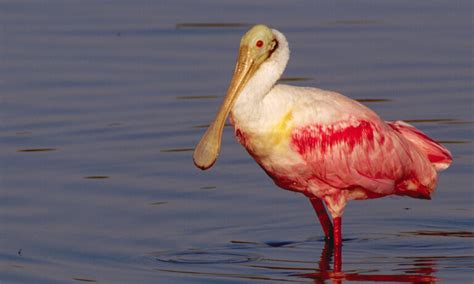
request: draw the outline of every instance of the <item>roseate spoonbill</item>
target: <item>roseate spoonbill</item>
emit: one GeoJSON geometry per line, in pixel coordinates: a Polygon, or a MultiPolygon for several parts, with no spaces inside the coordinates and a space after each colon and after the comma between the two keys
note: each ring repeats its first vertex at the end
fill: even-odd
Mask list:
{"type": "Polygon", "coordinates": [[[437,184],[437,171],[445,169],[450,165],[452,159],[449,151],[412,126],[401,121],[386,122],[371,110],[360,103],[335,92],[313,88],[275,84],[283,72],[289,58],[288,42],[283,34],[264,25],[255,25],[242,37],[236,67],[225,98],[215,118],[195,148],[193,159],[196,166],[202,169],[208,169],[214,164],[219,153],[223,128],[228,114],[238,140],[255,160],[280,188],[302,193],[309,198],[318,216],[327,239],[332,239],[335,246],[341,246],[341,219],[346,203],[350,200],[362,200],[394,195],[425,199],[429,199],[437,184]],[[325,205],[332,216],[332,223],[326,211],[325,205]]]}

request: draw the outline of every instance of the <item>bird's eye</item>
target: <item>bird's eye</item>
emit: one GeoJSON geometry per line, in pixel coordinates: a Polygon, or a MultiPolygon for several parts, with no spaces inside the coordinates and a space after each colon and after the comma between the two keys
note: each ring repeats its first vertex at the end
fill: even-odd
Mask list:
{"type": "Polygon", "coordinates": [[[263,46],[264,42],[261,40],[259,40],[256,42],[256,46],[259,48],[261,48],[263,46]]]}

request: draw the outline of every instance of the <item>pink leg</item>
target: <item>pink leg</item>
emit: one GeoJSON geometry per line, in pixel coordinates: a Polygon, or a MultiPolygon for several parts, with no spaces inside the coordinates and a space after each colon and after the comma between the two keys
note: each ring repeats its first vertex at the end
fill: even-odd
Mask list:
{"type": "Polygon", "coordinates": [[[333,231],[334,241],[334,247],[337,248],[337,247],[341,247],[342,243],[341,221],[341,217],[337,217],[333,218],[334,227],[333,231]]]}
{"type": "Polygon", "coordinates": [[[328,240],[332,238],[333,226],[329,217],[322,201],[318,198],[310,198],[310,200],[315,211],[321,224],[323,230],[326,238],[326,240],[328,240]]]}
{"type": "Polygon", "coordinates": [[[342,242],[341,221],[342,221],[341,217],[335,217],[337,218],[333,218],[334,228],[334,234],[333,232],[334,238],[334,264],[333,271],[337,273],[337,272],[341,272],[342,266],[342,242]]]}

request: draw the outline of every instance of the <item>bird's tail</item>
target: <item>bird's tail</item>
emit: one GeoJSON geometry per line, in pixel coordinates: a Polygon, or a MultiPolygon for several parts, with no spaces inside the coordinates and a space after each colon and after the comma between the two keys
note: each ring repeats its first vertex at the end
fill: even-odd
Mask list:
{"type": "Polygon", "coordinates": [[[430,138],[425,134],[411,125],[405,122],[401,121],[396,121],[387,123],[393,129],[399,133],[413,144],[426,155],[429,160],[437,171],[443,170],[449,167],[452,161],[452,157],[450,151],[435,141],[430,138]]]}

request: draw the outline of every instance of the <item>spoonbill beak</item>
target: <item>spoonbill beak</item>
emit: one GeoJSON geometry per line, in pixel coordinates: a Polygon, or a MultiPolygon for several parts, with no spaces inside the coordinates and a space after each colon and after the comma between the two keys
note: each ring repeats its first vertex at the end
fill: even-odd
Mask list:
{"type": "Polygon", "coordinates": [[[196,147],[193,154],[193,159],[196,166],[203,170],[210,168],[215,162],[220,151],[222,132],[227,118],[234,104],[242,90],[265,60],[269,57],[277,45],[272,32],[268,27],[261,25],[257,25],[247,32],[242,38],[235,70],[223,102],[220,107],[213,122],[212,122],[196,147]]]}

